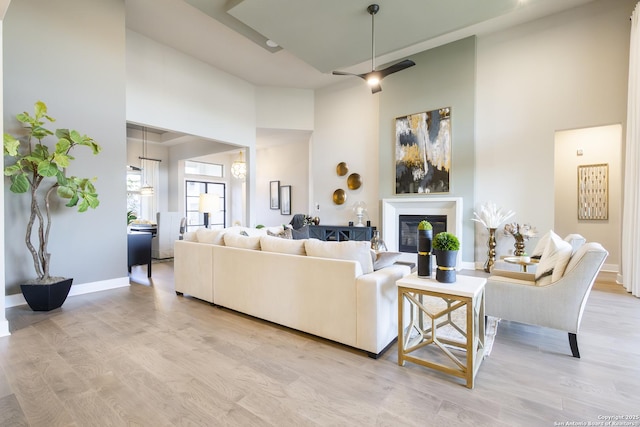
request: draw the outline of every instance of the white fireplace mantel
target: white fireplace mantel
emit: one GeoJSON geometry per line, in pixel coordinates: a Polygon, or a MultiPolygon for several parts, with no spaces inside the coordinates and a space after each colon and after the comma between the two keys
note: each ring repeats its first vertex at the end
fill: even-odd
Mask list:
{"type": "MultiPolygon", "coordinates": [[[[463,229],[462,225],[463,207],[463,201],[462,197],[436,197],[425,196],[417,198],[395,198],[382,200],[382,236],[389,251],[398,251],[399,243],[399,215],[447,215],[447,231],[456,235],[460,241],[461,248],[463,244],[463,229]]],[[[401,259],[405,261],[416,262],[416,254],[402,254],[401,259]]],[[[462,267],[461,256],[462,251],[458,251],[458,268],[462,267]]]]}

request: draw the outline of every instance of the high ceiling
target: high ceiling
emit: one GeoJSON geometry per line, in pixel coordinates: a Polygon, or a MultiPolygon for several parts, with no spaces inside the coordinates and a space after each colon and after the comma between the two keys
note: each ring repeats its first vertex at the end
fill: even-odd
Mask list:
{"type": "Polygon", "coordinates": [[[395,61],[410,55],[475,34],[480,35],[532,20],[586,3],[593,0],[277,0],[126,0],[126,16],[128,28],[256,85],[315,89],[346,78],[331,75],[332,69],[360,73],[371,71],[371,17],[365,9],[374,1],[381,6],[375,18],[376,66],[395,61]],[[269,48],[266,44],[267,39],[276,42],[280,47],[269,48]]]}
{"type": "MultiPolygon", "coordinates": [[[[338,82],[348,77],[331,75],[332,70],[360,73],[371,72],[372,22],[366,8],[375,1],[381,8],[375,17],[376,67],[399,60],[416,53],[470,36],[485,34],[536,19],[587,3],[593,0],[126,0],[126,27],[258,86],[267,86],[314,89],[338,82]],[[266,45],[268,39],[279,44],[275,49],[266,45]]],[[[309,138],[294,131],[257,129],[256,144],[262,147],[309,138]]],[[[150,142],[171,145],[198,139],[192,136],[158,130],[150,142]]],[[[137,133],[132,129],[131,137],[137,133]]]]}

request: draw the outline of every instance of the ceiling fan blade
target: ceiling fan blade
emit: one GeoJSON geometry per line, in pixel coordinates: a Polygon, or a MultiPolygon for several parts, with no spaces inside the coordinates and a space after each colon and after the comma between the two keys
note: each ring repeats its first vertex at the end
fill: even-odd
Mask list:
{"type": "Polygon", "coordinates": [[[392,65],[382,70],[378,71],[381,79],[386,76],[403,70],[410,67],[414,66],[416,63],[411,60],[406,59],[402,61],[392,65]]]}
{"type": "Polygon", "coordinates": [[[332,74],[334,75],[353,76],[359,77],[364,79],[365,78],[363,74],[356,74],[347,72],[337,71],[333,71],[332,74]]]}

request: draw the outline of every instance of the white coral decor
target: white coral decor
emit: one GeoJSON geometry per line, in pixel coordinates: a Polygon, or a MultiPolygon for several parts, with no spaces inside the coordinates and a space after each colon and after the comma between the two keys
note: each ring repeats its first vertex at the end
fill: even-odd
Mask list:
{"type": "Polygon", "coordinates": [[[481,223],[484,226],[489,229],[493,228],[497,228],[508,219],[515,215],[514,211],[504,209],[497,206],[494,202],[488,201],[480,206],[479,212],[474,212],[474,216],[471,220],[481,223]]]}

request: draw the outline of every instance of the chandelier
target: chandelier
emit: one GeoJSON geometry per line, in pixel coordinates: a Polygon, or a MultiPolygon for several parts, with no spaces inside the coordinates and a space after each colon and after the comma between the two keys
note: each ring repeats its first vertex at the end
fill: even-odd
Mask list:
{"type": "Polygon", "coordinates": [[[244,152],[240,151],[238,159],[233,162],[231,166],[231,173],[233,177],[244,180],[246,176],[247,169],[246,168],[246,164],[243,158],[243,153],[244,152]]]}

